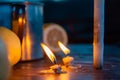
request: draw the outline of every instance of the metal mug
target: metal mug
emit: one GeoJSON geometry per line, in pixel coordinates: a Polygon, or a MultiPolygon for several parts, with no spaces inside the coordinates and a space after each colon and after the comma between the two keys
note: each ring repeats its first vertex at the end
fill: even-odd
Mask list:
{"type": "Polygon", "coordinates": [[[22,46],[21,45],[22,49],[22,52],[21,61],[26,61],[30,60],[39,59],[43,58],[42,50],[41,49],[40,44],[42,41],[42,33],[43,17],[43,4],[39,3],[27,2],[9,2],[7,3],[0,3],[1,4],[0,7],[1,9],[0,14],[2,15],[7,14],[8,20],[5,16],[2,18],[0,18],[0,22],[1,21],[4,23],[0,23],[0,26],[5,26],[10,29],[17,34],[20,39],[22,46]],[[7,11],[3,10],[5,9],[9,11],[7,11]]]}

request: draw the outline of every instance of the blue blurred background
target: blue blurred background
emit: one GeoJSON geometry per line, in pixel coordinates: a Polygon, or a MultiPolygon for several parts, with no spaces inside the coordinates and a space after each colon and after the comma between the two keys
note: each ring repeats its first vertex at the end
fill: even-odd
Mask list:
{"type": "MultiPolygon", "coordinates": [[[[44,7],[43,12],[44,10],[43,19],[44,23],[48,23],[51,22],[56,23],[62,25],[65,30],[67,31],[69,39],[69,43],[92,43],[93,41],[93,7],[94,5],[93,0],[0,0],[1,6],[2,2],[21,2],[26,1],[42,3],[44,4],[44,7]]],[[[120,13],[119,9],[120,5],[119,6],[120,2],[119,0],[105,0],[105,43],[108,44],[120,44],[120,36],[119,38],[120,30],[119,32],[120,28],[119,26],[120,24],[120,13]]],[[[8,26],[10,25],[6,23],[10,23],[9,19],[12,18],[6,13],[9,12],[9,6],[8,9],[0,9],[0,26],[8,26]],[[7,22],[3,22],[2,19],[7,19],[7,22]],[[1,13],[3,10],[6,14],[2,15],[1,13]],[[4,16],[4,15],[8,15],[6,16],[4,16]]],[[[7,6],[4,7],[7,8],[7,6]]]]}

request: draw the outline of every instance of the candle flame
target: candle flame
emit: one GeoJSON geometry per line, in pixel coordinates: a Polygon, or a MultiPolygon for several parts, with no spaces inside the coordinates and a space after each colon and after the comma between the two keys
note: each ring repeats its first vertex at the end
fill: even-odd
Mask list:
{"type": "Polygon", "coordinates": [[[41,43],[41,46],[49,58],[53,63],[56,63],[56,58],[51,50],[43,43],[41,43]]]}
{"type": "Polygon", "coordinates": [[[67,47],[66,48],[62,42],[58,41],[58,44],[61,49],[64,53],[65,55],[66,53],[66,55],[70,53],[70,51],[67,47]]]}

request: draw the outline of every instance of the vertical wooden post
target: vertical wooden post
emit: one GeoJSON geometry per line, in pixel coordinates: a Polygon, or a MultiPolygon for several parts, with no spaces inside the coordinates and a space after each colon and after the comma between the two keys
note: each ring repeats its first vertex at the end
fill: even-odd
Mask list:
{"type": "Polygon", "coordinates": [[[105,3],[104,0],[94,0],[94,34],[93,49],[93,60],[94,68],[97,69],[102,69],[103,65],[103,60],[104,46],[104,7],[105,3]]]}

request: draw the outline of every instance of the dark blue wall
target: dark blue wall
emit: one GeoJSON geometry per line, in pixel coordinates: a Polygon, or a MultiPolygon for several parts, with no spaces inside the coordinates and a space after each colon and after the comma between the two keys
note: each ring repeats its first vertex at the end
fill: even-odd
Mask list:
{"type": "MultiPolygon", "coordinates": [[[[91,42],[89,43],[93,42],[93,14],[93,8],[94,4],[93,0],[67,0],[69,1],[57,2],[48,2],[46,1],[44,5],[44,21],[45,23],[50,22],[54,22],[63,25],[63,26],[66,30],[68,32],[69,38],[69,42],[74,43],[80,43],[84,42],[86,43],[91,42]]],[[[113,43],[117,44],[120,43],[120,12],[119,7],[120,9],[120,0],[105,0],[105,43],[113,43]]]]}
{"type": "Polygon", "coordinates": [[[76,43],[80,42],[78,43],[88,42],[92,42],[93,36],[92,37],[93,31],[93,0],[71,0],[71,1],[55,2],[45,2],[44,5],[44,23],[47,23],[52,22],[57,23],[63,26],[67,32],[69,37],[69,42],[72,43],[76,43]]]}

